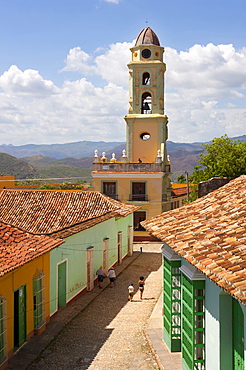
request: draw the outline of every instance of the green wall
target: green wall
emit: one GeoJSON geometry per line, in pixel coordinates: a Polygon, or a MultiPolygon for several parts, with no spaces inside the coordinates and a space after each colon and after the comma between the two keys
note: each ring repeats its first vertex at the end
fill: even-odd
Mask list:
{"type": "Polygon", "coordinates": [[[133,216],[132,214],[117,220],[114,217],[110,219],[65,239],[65,243],[50,252],[50,313],[51,315],[56,312],[58,308],[57,299],[57,292],[58,266],[62,261],[66,261],[67,268],[66,271],[67,291],[66,298],[66,302],[68,302],[86,287],[86,249],[92,245],[94,248],[94,275],[96,279],[96,270],[102,265],[103,253],[103,240],[107,238],[109,239],[108,253],[108,265],[110,266],[118,261],[118,247],[117,243],[118,237],[118,232],[122,231],[122,258],[128,253],[128,226],[133,226],[133,216]]]}
{"type": "Polygon", "coordinates": [[[213,283],[210,279],[206,278],[205,293],[205,325],[206,329],[205,336],[205,342],[206,364],[206,368],[210,369],[219,370],[220,368],[220,321],[219,323],[220,315],[220,294],[222,291],[218,286],[213,283]]]}

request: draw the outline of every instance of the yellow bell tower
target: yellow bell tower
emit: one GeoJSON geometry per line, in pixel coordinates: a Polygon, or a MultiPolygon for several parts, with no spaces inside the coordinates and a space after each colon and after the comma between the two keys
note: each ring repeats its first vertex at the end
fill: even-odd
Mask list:
{"type": "Polygon", "coordinates": [[[134,214],[134,241],[150,240],[149,235],[141,225],[141,221],[155,216],[170,209],[171,190],[170,181],[170,164],[167,158],[166,147],[168,118],[164,113],[164,77],[166,66],[163,60],[164,48],[160,44],[157,36],[151,28],[146,27],[138,35],[135,46],[131,48],[132,58],[128,65],[129,71],[129,113],[124,117],[126,122],[126,148],[118,160],[113,152],[112,157],[109,161],[104,151],[100,156],[95,150],[92,175],[93,179],[93,188],[113,198],[126,203],[132,203],[140,207],[134,214]]]}
{"type": "Polygon", "coordinates": [[[164,113],[164,75],[166,68],[163,58],[164,48],[160,46],[158,38],[151,28],[147,27],[139,33],[135,46],[131,48],[132,56],[132,61],[128,64],[129,72],[129,91],[130,95],[129,100],[130,106],[128,115],[124,116],[127,126],[127,152],[130,161],[137,162],[139,159],[146,163],[151,163],[155,161],[158,151],[161,150],[161,154],[163,161],[166,155],[167,125],[168,122],[167,117],[164,113]]]}

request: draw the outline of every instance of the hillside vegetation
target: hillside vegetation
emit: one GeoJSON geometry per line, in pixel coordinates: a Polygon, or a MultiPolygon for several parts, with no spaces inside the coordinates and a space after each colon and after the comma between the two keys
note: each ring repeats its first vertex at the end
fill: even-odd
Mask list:
{"type": "MultiPolygon", "coordinates": [[[[32,178],[49,179],[53,178],[55,182],[74,181],[91,181],[91,177],[90,173],[92,168],[94,150],[97,149],[100,155],[104,150],[109,161],[112,153],[116,153],[116,158],[119,159],[125,146],[125,142],[97,142],[81,141],[81,142],[62,144],[38,145],[32,144],[20,146],[6,145],[0,145],[0,159],[0,172],[4,175],[14,176],[18,179],[32,178]],[[14,155],[19,158],[15,158],[14,155]]],[[[203,143],[175,143],[171,141],[167,141],[167,153],[169,154],[171,162],[171,180],[176,181],[177,177],[185,172],[192,174],[194,167],[198,165],[200,154],[204,152],[203,143]]],[[[246,135],[232,139],[246,142],[246,135]]]]}
{"type": "Polygon", "coordinates": [[[33,178],[36,176],[36,172],[33,166],[25,161],[21,159],[18,159],[8,154],[2,153],[0,153],[0,173],[4,176],[15,176],[15,177],[20,179],[33,178]]]}

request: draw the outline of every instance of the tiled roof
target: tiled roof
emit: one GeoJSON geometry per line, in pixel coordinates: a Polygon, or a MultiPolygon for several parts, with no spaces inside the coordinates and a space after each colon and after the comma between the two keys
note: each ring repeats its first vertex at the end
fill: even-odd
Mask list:
{"type": "Polygon", "coordinates": [[[78,233],[84,230],[92,227],[113,217],[117,215],[116,213],[112,212],[111,212],[93,219],[91,219],[83,222],[66,228],[52,233],[48,235],[55,238],[65,238],[77,233],[78,233]]]}
{"type": "Polygon", "coordinates": [[[58,239],[53,239],[47,236],[43,235],[33,235],[22,231],[18,229],[0,222],[0,277],[7,273],[15,269],[40,256],[63,243],[63,241],[58,239]]]}
{"type": "Polygon", "coordinates": [[[120,202],[104,195],[99,192],[69,191],[39,190],[9,190],[7,189],[0,193],[0,220],[26,231],[36,234],[47,234],[56,233],[77,224],[104,216],[107,218],[110,213],[112,218],[114,215],[125,216],[140,208],[136,206],[120,202]]]}
{"type": "Polygon", "coordinates": [[[169,246],[177,253],[183,257],[202,272],[217,285],[246,305],[246,176],[243,175],[205,196],[196,200],[196,201],[174,210],[166,212],[149,220],[144,221],[141,223],[151,234],[165,242],[169,246]]]}
{"type": "MultiPolygon", "coordinates": [[[[181,188],[176,188],[171,190],[171,193],[173,197],[178,197],[183,196],[187,194],[187,187],[183,187],[181,188]]],[[[189,187],[189,192],[193,191],[190,188],[189,187]]]]}

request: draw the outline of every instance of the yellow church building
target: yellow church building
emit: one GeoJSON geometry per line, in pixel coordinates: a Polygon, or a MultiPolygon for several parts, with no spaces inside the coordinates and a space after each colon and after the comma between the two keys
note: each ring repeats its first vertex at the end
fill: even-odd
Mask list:
{"type": "Polygon", "coordinates": [[[142,207],[134,213],[134,240],[149,240],[149,235],[141,226],[140,222],[170,209],[171,190],[170,177],[170,165],[166,151],[166,143],[168,136],[168,119],[164,112],[164,77],[166,66],[163,60],[164,49],[160,44],[158,37],[151,28],[146,27],[139,34],[136,40],[135,46],[130,49],[132,58],[128,65],[129,71],[129,113],[124,117],[126,124],[126,150],[124,150],[120,159],[116,159],[113,153],[111,159],[106,158],[105,151],[101,155],[95,150],[92,175],[93,179],[93,188],[115,199],[142,207]]]}

